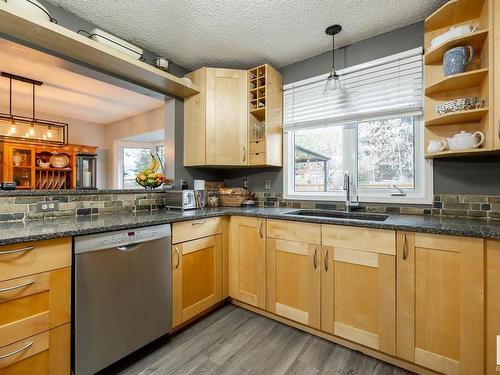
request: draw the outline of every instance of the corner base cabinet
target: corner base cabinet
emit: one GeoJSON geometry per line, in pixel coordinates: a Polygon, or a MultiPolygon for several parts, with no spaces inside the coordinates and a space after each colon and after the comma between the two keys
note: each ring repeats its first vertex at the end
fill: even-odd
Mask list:
{"type": "Polygon", "coordinates": [[[444,374],[483,374],[484,370],[484,241],[480,239],[416,233],[400,232],[398,236],[398,253],[397,262],[398,284],[397,288],[398,312],[398,341],[397,356],[408,361],[444,374]]]}
{"type": "Polygon", "coordinates": [[[177,223],[173,224],[173,241],[181,241],[172,245],[172,299],[173,303],[172,318],[172,326],[176,327],[205,311],[222,300],[222,218],[213,218],[209,219],[177,223]],[[205,235],[205,237],[192,239],[191,238],[205,235]]]}

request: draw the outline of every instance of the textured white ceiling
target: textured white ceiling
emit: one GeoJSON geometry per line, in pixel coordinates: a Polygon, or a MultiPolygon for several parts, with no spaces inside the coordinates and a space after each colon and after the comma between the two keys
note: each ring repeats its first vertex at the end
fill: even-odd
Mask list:
{"type": "Polygon", "coordinates": [[[213,66],[246,68],[267,62],[279,67],[331,50],[331,39],[323,32],[327,26],[337,23],[343,25],[343,32],[335,39],[340,47],[420,21],[432,12],[444,0],[228,0],[80,0],[47,0],[110,32],[160,55],[164,55],[188,69],[195,69],[202,66],[213,66]]]}

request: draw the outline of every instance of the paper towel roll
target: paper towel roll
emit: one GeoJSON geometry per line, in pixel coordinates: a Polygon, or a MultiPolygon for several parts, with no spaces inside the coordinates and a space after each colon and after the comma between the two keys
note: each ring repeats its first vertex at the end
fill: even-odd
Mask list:
{"type": "Polygon", "coordinates": [[[194,180],[194,190],[205,190],[205,180],[194,180]]]}

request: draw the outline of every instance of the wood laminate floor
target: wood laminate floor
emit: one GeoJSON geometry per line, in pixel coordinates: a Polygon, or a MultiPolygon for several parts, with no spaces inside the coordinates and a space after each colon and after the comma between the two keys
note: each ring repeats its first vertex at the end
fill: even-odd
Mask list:
{"type": "Polygon", "coordinates": [[[302,375],[325,374],[345,374],[406,375],[411,373],[388,364],[259,315],[228,304],[181,332],[170,338],[161,339],[102,372],[104,374],[136,375],[193,374],[298,374],[302,375]]]}

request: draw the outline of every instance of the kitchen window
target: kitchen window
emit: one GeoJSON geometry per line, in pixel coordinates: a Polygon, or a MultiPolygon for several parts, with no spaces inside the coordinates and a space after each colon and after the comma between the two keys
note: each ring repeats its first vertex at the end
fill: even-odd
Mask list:
{"type": "Polygon", "coordinates": [[[349,174],[353,191],[352,200],[358,195],[360,201],[373,202],[428,203],[431,199],[431,164],[423,158],[422,88],[422,50],[419,48],[339,71],[344,92],[334,95],[323,96],[323,89],[326,76],[318,77],[284,86],[285,134],[285,197],[289,199],[344,200],[343,181],[345,172],[349,174]]]}

